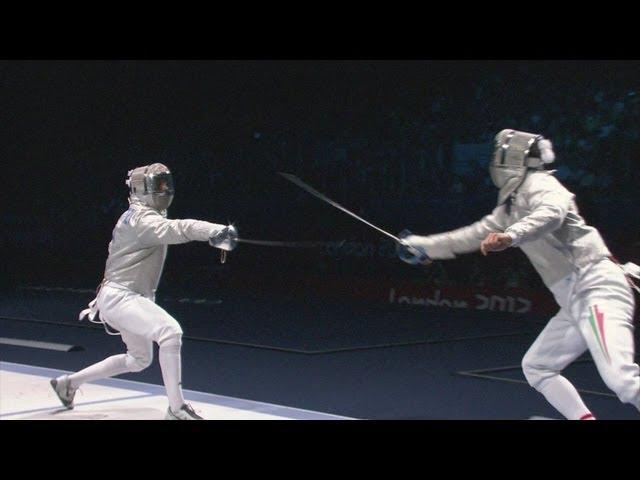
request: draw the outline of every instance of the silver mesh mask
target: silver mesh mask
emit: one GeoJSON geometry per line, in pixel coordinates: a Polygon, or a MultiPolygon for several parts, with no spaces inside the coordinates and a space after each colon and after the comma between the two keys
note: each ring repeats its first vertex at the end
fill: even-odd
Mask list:
{"type": "MultiPolygon", "coordinates": [[[[491,178],[495,186],[500,189],[498,200],[498,205],[502,204],[523,182],[529,169],[543,169],[544,162],[537,156],[531,156],[538,142],[544,139],[542,135],[506,129],[498,133],[495,138],[494,153],[489,167],[491,178]]],[[[536,148],[535,155],[540,155],[536,148]]]]}
{"type": "Polygon", "coordinates": [[[130,200],[137,200],[146,205],[159,211],[165,211],[171,204],[175,193],[172,175],[168,167],[160,163],[156,163],[146,166],[138,167],[128,172],[128,178],[126,182],[130,189],[130,200]]]}

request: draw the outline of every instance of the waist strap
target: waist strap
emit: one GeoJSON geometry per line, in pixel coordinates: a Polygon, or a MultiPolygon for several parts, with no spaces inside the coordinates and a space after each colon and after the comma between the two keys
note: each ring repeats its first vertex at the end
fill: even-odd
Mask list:
{"type": "Polygon", "coordinates": [[[106,332],[110,335],[122,335],[118,332],[111,332],[108,327],[106,322],[100,318],[97,302],[97,297],[102,287],[106,282],[106,280],[103,280],[96,290],[96,297],[88,304],[88,308],[81,311],[78,318],[79,321],[82,321],[85,317],[89,319],[90,322],[98,324],[102,324],[106,332]]]}

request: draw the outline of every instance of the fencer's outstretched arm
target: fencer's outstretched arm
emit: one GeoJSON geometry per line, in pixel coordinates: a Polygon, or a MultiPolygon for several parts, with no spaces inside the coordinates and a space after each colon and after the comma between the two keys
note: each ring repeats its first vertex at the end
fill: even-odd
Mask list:
{"type": "Polygon", "coordinates": [[[146,209],[136,220],[136,229],[140,243],[147,246],[177,244],[193,241],[209,241],[210,237],[224,230],[227,226],[210,222],[188,219],[167,219],[158,213],[150,209],[146,209]]]}
{"type": "Polygon", "coordinates": [[[487,215],[480,220],[468,226],[447,232],[426,236],[414,235],[410,235],[405,238],[408,244],[423,247],[431,259],[450,259],[455,258],[457,254],[461,254],[473,252],[479,250],[482,240],[490,233],[504,231],[505,219],[505,207],[502,205],[495,208],[491,214],[487,215]]]}
{"type": "Polygon", "coordinates": [[[531,213],[507,228],[504,232],[512,238],[511,247],[535,240],[561,227],[571,207],[574,197],[554,176],[547,174],[535,174],[528,176],[521,194],[527,208],[531,213]]]}

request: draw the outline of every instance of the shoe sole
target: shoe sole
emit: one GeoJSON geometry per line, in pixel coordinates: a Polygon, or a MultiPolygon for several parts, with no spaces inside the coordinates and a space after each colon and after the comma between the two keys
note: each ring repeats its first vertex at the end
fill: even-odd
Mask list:
{"type": "Polygon", "coordinates": [[[73,409],[74,407],[73,403],[65,400],[58,393],[56,388],[58,383],[56,379],[51,379],[50,383],[54,391],[59,399],[65,408],[69,409],[73,409]]]}
{"type": "Polygon", "coordinates": [[[201,417],[197,418],[185,419],[179,418],[176,416],[171,412],[167,412],[167,413],[165,416],[165,420],[179,420],[177,421],[184,420],[203,420],[205,419],[201,417]]]}

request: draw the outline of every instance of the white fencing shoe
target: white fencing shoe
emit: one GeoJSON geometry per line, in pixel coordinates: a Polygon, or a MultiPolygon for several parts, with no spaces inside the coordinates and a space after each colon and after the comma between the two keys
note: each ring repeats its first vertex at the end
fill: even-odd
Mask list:
{"type": "Polygon", "coordinates": [[[57,378],[52,379],[50,383],[61,402],[65,407],[69,409],[73,409],[74,405],[73,403],[75,395],[77,389],[71,387],[71,383],[67,374],[57,378]]]}
{"type": "Polygon", "coordinates": [[[199,416],[193,409],[189,404],[185,404],[177,411],[173,412],[169,406],[164,420],[204,420],[203,417],[199,416]]]}

